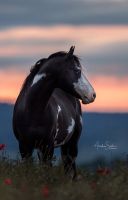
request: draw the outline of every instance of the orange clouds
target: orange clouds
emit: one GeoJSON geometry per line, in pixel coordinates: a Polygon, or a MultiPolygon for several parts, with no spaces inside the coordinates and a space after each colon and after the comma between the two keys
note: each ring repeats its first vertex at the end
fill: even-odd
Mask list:
{"type": "MultiPolygon", "coordinates": [[[[95,55],[95,60],[92,66],[96,64],[99,65],[99,62],[95,63],[97,60],[97,52],[99,52],[99,61],[102,57],[101,67],[103,64],[102,73],[98,70],[98,66],[95,70],[91,68],[91,78],[89,79],[96,91],[97,95],[96,101],[92,104],[86,106],[82,105],[83,110],[92,111],[111,111],[128,112],[128,76],[126,67],[123,72],[123,66],[117,75],[117,72],[116,74],[117,64],[115,59],[118,55],[120,61],[119,66],[124,64],[124,57],[121,56],[126,53],[126,49],[121,48],[122,55],[116,53],[117,46],[114,47],[114,55],[117,55],[113,59],[113,66],[111,66],[111,63],[104,63],[110,60],[108,56],[104,62],[104,55],[108,53],[111,49],[112,45],[118,43],[118,47],[120,47],[120,43],[127,44],[128,42],[128,26],[72,26],[64,25],[62,26],[58,25],[56,26],[46,26],[38,27],[40,26],[21,27],[7,28],[0,31],[0,97],[0,101],[8,101],[14,103],[17,96],[20,90],[22,84],[26,76],[26,68],[22,68],[22,64],[26,66],[34,60],[36,62],[38,58],[48,56],[52,53],[58,51],[63,50],[67,51],[71,45],[75,45],[76,47],[75,51],[76,55],[82,56],[83,64],[86,65],[86,58],[89,55],[95,55]],[[124,73],[122,73],[125,78],[121,78],[120,72],[124,73]],[[4,62],[5,70],[3,66],[2,66],[4,62]],[[114,74],[112,76],[106,74],[114,74]],[[104,51],[103,55],[100,54],[104,51]],[[108,65],[108,68],[104,67],[108,65]],[[109,47],[106,52],[105,50],[109,47]],[[109,71],[111,73],[106,73],[109,71]]],[[[92,65],[89,62],[87,65],[88,66],[92,65]]],[[[113,48],[110,54],[111,55],[113,51],[113,48]]],[[[90,61],[91,59],[94,57],[90,57],[90,61]]],[[[88,68],[88,74],[89,72],[89,66],[88,68]]],[[[127,60],[125,62],[127,65],[127,60]]]]}
{"type": "Polygon", "coordinates": [[[0,101],[3,102],[7,102],[14,103],[17,96],[19,92],[22,85],[23,81],[25,77],[25,74],[22,72],[11,70],[0,70],[0,101]]]}
{"type": "Polygon", "coordinates": [[[96,111],[115,112],[128,112],[128,77],[124,78],[120,78],[103,76],[94,76],[96,77],[91,77],[91,80],[94,87],[97,95],[96,99],[94,103],[86,106],[82,105],[84,111],[85,110],[92,111],[96,111]]]}
{"type": "Polygon", "coordinates": [[[55,39],[66,39],[64,38],[71,39],[73,38],[78,39],[85,40],[85,39],[89,40],[91,37],[95,43],[99,43],[99,41],[105,41],[103,42],[115,41],[120,41],[118,40],[122,38],[125,39],[123,40],[128,39],[128,27],[124,25],[119,26],[106,26],[94,26],[90,25],[82,26],[71,26],[62,25],[64,26],[59,25],[57,26],[47,26],[39,27],[41,26],[18,27],[6,29],[3,29],[0,33],[0,40],[26,40],[33,39],[31,40],[38,39],[49,39],[49,40],[54,38],[55,39]],[[108,37],[108,41],[107,40],[108,37]]]}
{"type": "Polygon", "coordinates": [[[71,45],[74,44],[77,46],[76,52],[79,54],[83,53],[81,54],[91,53],[98,50],[103,47],[101,46],[112,44],[118,42],[128,42],[128,26],[68,26],[64,26],[47,26],[41,27],[37,26],[23,27],[19,27],[4,29],[0,32],[0,56],[4,57],[13,56],[21,56],[26,55],[28,56],[38,54],[49,54],[55,51],[59,51],[60,49],[65,50],[71,45]]]}
{"type": "MultiPolygon", "coordinates": [[[[82,105],[83,112],[84,111],[97,111],[113,112],[111,111],[118,112],[128,112],[128,91],[127,93],[128,85],[128,78],[118,78],[112,77],[98,76],[94,76],[89,78],[89,80],[95,89],[96,93],[97,93],[97,97],[94,103],[87,105],[82,105]]],[[[1,82],[0,87],[0,101],[2,101],[14,103],[18,95],[23,82],[27,75],[27,74],[18,71],[8,70],[4,71],[0,70],[0,78],[1,82]]]]}

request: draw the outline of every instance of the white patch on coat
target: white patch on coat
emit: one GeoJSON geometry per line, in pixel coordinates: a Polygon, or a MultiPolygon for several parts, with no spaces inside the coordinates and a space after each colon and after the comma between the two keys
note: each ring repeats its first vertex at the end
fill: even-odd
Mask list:
{"type": "Polygon", "coordinates": [[[72,133],[72,132],[74,128],[75,122],[73,118],[71,118],[71,123],[67,129],[67,130],[69,134],[72,133]]]}
{"type": "Polygon", "coordinates": [[[61,112],[61,108],[58,104],[57,111],[57,122],[56,129],[56,133],[54,138],[56,138],[59,131],[58,122],[59,113],[61,112]]]}
{"type": "Polygon", "coordinates": [[[61,108],[58,104],[57,110],[58,108],[58,115],[61,110],[61,108]]]}
{"type": "Polygon", "coordinates": [[[31,87],[44,77],[45,79],[46,75],[45,73],[41,73],[43,74],[39,74],[35,75],[35,76],[32,83],[31,87]]]}
{"type": "Polygon", "coordinates": [[[57,111],[57,121],[58,119],[59,113],[61,112],[61,108],[58,104],[57,111]]]}
{"type": "Polygon", "coordinates": [[[64,140],[64,141],[59,144],[57,144],[57,140],[55,140],[54,145],[54,147],[57,147],[63,145],[70,140],[71,137],[73,133],[75,122],[73,118],[71,118],[71,123],[67,129],[68,133],[68,134],[64,140]]]}
{"type": "Polygon", "coordinates": [[[39,61],[35,64],[39,65],[41,62],[39,61]]]}

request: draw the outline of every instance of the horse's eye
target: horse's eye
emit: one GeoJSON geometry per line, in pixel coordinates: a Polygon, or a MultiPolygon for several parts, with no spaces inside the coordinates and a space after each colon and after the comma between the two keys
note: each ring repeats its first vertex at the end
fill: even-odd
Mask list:
{"type": "Polygon", "coordinates": [[[81,74],[81,70],[77,68],[76,70],[75,68],[75,73],[79,75],[81,74]]]}

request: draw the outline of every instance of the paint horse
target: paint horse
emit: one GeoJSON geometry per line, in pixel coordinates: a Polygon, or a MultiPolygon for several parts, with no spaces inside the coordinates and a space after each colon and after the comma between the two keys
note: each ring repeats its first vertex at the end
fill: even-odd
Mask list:
{"type": "Polygon", "coordinates": [[[88,104],[94,101],[96,94],[93,88],[87,79],[84,73],[84,69],[81,65],[79,60],[77,56],[73,55],[75,47],[72,46],[68,53],[64,52],[58,52],[51,55],[46,59],[42,59],[37,62],[31,70],[24,83],[17,99],[14,107],[13,118],[13,125],[14,133],[19,143],[19,148],[22,159],[31,158],[34,148],[38,149],[39,155],[40,160],[45,163],[51,161],[53,156],[54,148],[59,146],[61,149],[61,154],[64,165],[65,172],[67,173],[71,172],[73,178],[77,177],[76,176],[76,167],[75,160],[77,156],[78,150],[78,141],[81,133],[82,127],[82,123],[81,108],[79,99],[81,99],[83,104],[88,104]]]}

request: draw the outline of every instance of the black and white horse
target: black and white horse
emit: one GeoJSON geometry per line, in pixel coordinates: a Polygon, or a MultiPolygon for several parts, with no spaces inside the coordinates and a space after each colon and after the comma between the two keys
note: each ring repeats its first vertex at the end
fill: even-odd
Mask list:
{"type": "Polygon", "coordinates": [[[83,67],[81,65],[77,56],[73,55],[74,47],[71,47],[68,53],[64,52],[58,52],[51,55],[46,59],[42,59],[37,62],[31,70],[23,85],[14,107],[13,120],[13,125],[14,133],[19,143],[19,147],[20,153],[23,159],[26,158],[31,157],[34,149],[38,149],[39,153],[39,158],[44,162],[51,161],[53,156],[53,152],[55,147],[61,147],[61,151],[62,159],[64,164],[65,172],[73,171],[73,177],[77,176],[76,175],[76,170],[75,161],[78,152],[77,147],[82,128],[82,123],[81,108],[79,99],[81,99],[83,104],[87,104],[93,102],[96,96],[95,92],[93,88],[87,79],[84,73],[83,67]]]}

